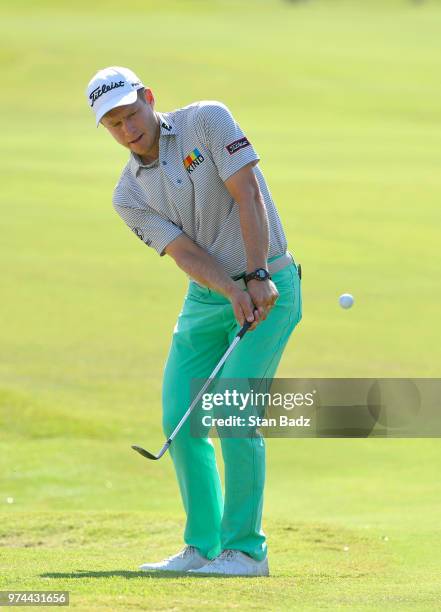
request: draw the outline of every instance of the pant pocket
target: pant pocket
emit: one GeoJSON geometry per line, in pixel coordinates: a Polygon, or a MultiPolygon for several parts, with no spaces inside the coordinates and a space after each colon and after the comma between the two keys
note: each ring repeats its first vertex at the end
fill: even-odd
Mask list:
{"type": "Polygon", "coordinates": [[[303,308],[302,291],[301,272],[301,270],[299,275],[299,270],[297,268],[297,290],[295,294],[295,303],[297,299],[297,304],[294,305],[297,309],[297,322],[300,322],[302,318],[303,314],[303,308]]]}

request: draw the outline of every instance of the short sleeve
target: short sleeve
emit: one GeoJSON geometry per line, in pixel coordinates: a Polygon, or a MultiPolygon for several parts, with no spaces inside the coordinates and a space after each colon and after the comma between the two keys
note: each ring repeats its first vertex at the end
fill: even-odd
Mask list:
{"type": "Polygon", "coordinates": [[[224,181],[250,162],[257,162],[260,158],[227,107],[221,102],[202,102],[195,113],[195,128],[199,137],[211,152],[220,177],[224,181]]]}
{"type": "Polygon", "coordinates": [[[141,202],[135,192],[126,187],[120,182],[115,189],[113,196],[113,205],[116,211],[123,220],[128,226],[143,242],[157,251],[160,256],[164,256],[166,246],[176,238],[183,233],[181,229],[169,220],[160,215],[141,202]]]}

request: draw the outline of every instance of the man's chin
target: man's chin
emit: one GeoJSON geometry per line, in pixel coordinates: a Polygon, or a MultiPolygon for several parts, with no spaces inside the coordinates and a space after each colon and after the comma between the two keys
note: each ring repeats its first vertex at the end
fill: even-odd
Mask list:
{"type": "Polygon", "coordinates": [[[130,142],[128,146],[130,150],[140,156],[146,155],[145,147],[138,143],[132,144],[130,142]]]}

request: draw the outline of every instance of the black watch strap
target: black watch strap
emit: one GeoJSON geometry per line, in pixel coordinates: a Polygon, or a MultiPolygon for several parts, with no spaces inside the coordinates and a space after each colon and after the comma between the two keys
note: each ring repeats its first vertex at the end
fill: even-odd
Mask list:
{"type": "Polygon", "coordinates": [[[270,279],[271,279],[271,277],[267,269],[262,268],[258,268],[252,272],[244,276],[245,283],[247,283],[251,280],[255,280],[264,281],[270,279]]]}

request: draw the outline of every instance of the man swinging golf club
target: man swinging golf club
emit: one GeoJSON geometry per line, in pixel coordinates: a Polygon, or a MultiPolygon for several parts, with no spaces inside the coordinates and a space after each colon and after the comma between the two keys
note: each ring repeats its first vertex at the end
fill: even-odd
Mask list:
{"type": "MultiPolygon", "coordinates": [[[[201,101],[167,113],[156,112],[153,94],[130,69],[115,66],[99,70],[90,81],[86,93],[88,102],[95,115],[96,125],[102,124],[118,143],[130,150],[129,159],[114,190],[113,207],[139,239],[162,255],[168,254],[190,278],[189,288],[174,331],[163,377],[163,427],[166,438],[170,437],[191,403],[191,380],[209,377],[237,335],[240,326],[250,322],[249,331],[228,355],[219,372],[219,378],[246,380],[273,377],[289,337],[302,316],[299,268],[287,250],[287,242],[275,205],[258,164],[259,156],[225,105],[214,101],[201,101]]],[[[223,498],[212,441],[206,436],[192,437],[189,420],[185,420],[170,447],[186,515],[184,550],[158,563],[145,563],[140,569],[210,575],[265,576],[269,574],[265,536],[261,528],[265,472],[265,446],[262,436],[238,437],[220,437],[225,470],[225,494],[223,498]]]]}

